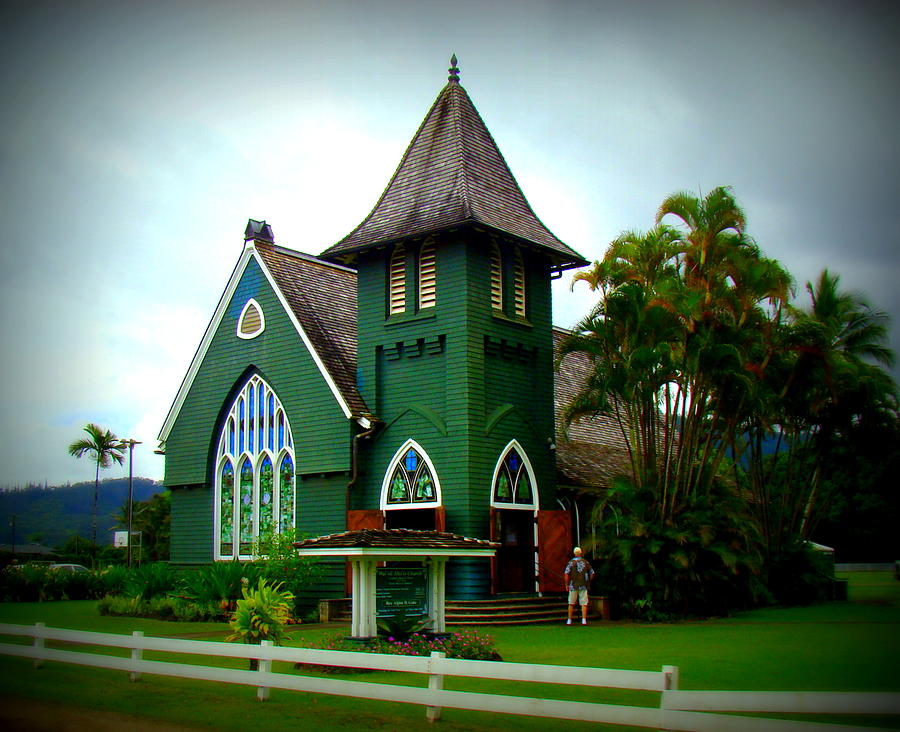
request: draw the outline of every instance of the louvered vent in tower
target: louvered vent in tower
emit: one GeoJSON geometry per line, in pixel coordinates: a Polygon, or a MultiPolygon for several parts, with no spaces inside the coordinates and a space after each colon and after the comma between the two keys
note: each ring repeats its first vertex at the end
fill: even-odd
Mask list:
{"type": "Polygon", "coordinates": [[[521,251],[516,249],[514,264],[514,303],[515,315],[522,318],[526,317],[525,273],[521,251]]]}
{"type": "Polygon", "coordinates": [[[435,248],[433,240],[429,239],[422,245],[419,258],[419,309],[433,307],[436,303],[436,265],[435,248]]]}
{"type": "Polygon", "coordinates": [[[490,274],[491,300],[492,308],[499,311],[503,310],[502,270],[501,257],[499,247],[494,243],[491,248],[490,274]]]}
{"type": "Polygon", "coordinates": [[[406,266],[405,247],[402,245],[397,245],[392,254],[390,262],[389,281],[389,315],[397,314],[405,312],[406,304],[406,266]]]}

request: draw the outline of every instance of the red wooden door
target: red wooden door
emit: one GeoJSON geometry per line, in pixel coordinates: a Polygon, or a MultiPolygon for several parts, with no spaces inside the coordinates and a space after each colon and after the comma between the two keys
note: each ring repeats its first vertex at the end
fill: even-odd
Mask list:
{"type": "MultiPolygon", "coordinates": [[[[347,530],[374,529],[383,529],[385,520],[384,512],[380,510],[348,510],[346,513],[346,520],[347,530]]],[[[349,560],[347,559],[345,569],[345,591],[348,596],[351,594],[352,586],[352,573],[349,560]]]]}
{"type": "Polygon", "coordinates": [[[538,511],[538,568],[539,588],[541,592],[565,592],[564,570],[572,549],[571,538],[571,516],[568,511],[554,510],[538,511]]]}

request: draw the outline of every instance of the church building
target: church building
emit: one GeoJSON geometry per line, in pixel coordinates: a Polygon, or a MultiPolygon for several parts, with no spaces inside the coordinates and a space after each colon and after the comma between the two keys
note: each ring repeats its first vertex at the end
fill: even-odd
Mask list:
{"type": "MultiPolygon", "coordinates": [[[[244,233],[244,247],[158,437],[165,452],[165,485],[172,490],[171,562],[186,565],[252,557],[255,541],[266,532],[292,530],[315,536],[362,528],[436,529],[501,543],[494,559],[453,559],[446,570],[449,598],[485,598],[497,593],[562,591],[562,569],[583,522],[573,488],[593,484],[619,460],[607,424],[577,424],[574,437],[563,435],[557,419],[559,404],[576,391],[579,367],[570,360],[554,373],[554,330],[551,319],[551,280],[588,262],[549,231],[533,212],[459,78],[454,57],[449,76],[372,211],[351,233],[316,257],[280,246],[269,224],[251,219],[244,233]]],[[[330,565],[319,591],[324,598],[346,595],[343,564],[330,565]]]]}

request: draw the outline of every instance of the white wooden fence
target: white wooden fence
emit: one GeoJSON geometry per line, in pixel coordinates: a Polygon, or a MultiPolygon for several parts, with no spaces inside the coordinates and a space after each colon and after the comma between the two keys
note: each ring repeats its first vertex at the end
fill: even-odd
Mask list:
{"type": "Polygon", "coordinates": [[[832,732],[860,729],[848,726],[719,714],[725,712],[900,715],[900,693],[679,691],[677,666],[664,666],[659,672],[449,659],[436,652],[429,657],[403,656],[302,648],[276,647],[267,642],[257,645],[147,637],[140,631],[127,635],[49,628],[40,623],[33,626],[0,624],[0,635],[32,638],[32,644],[0,643],[0,654],[32,658],[37,668],[48,660],[124,671],[136,682],[143,673],[257,686],[257,699],[265,701],[273,688],[425,705],[428,720],[438,720],[443,707],[644,727],[656,729],[722,732],[801,730],[832,732]],[[443,690],[444,676],[454,676],[653,691],[660,692],[660,706],[656,708],[443,690]],[[427,688],[272,672],[273,661],[417,673],[429,676],[427,688]],[[151,651],[259,660],[257,671],[146,660],[142,652],[151,651]],[[129,649],[129,657],[46,647],[46,641],[129,649]]]}

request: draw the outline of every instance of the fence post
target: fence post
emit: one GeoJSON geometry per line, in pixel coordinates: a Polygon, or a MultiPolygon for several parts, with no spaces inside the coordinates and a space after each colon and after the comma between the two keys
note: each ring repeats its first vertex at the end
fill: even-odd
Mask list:
{"type": "Polygon", "coordinates": [[[665,678],[664,687],[665,690],[677,690],[679,685],[679,668],[676,666],[667,665],[662,667],[662,672],[665,678]]]}
{"type": "MultiPolygon", "coordinates": [[[[45,644],[45,640],[43,636],[45,627],[44,622],[36,622],[35,626],[33,646],[35,650],[36,656],[44,651],[45,644]]],[[[43,667],[44,662],[43,658],[35,657],[33,663],[34,669],[39,669],[43,667]]]]}
{"type": "MultiPolygon", "coordinates": [[[[432,673],[434,661],[444,659],[447,655],[443,652],[432,651],[430,655],[429,665],[428,663],[429,679],[428,686],[429,690],[443,690],[443,675],[432,673]]],[[[434,722],[440,720],[442,711],[440,706],[428,706],[426,709],[426,717],[429,722],[434,722]]]]}
{"type": "MultiPolygon", "coordinates": [[[[257,701],[268,701],[270,694],[270,687],[259,686],[257,690],[257,701]]],[[[270,672],[272,663],[271,659],[267,659],[259,658],[258,665],[258,671],[264,673],[270,672]]],[[[273,642],[268,640],[262,640],[260,645],[264,647],[269,647],[273,646],[273,642]]]]}
{"type": "Polygon", "coordinates": [[[660,700],[661,720],[661,729],[666,730],[681,728],[676,725],[669,723],[668,716],[670,716],[669,707],[667,701],[667,695],[669,691],[677,690],[679,685],[679,668],[676,666],[666,665],[662,667],[662,673],[664,677],[663,689],[660,700]]]}
{"type": "MultiPolygon", "coordinates": [[[[137,682],[141,680],[141,673],[137,670],[142,659],[142,655],[143,649],[136,646],[131,647],[131,655],[132,669],[129,674],[129,678],[131,682],[137,682]]],[[[135,643],[144,636],[144,631],[133,631],[132,636],[135,643]]]]}

